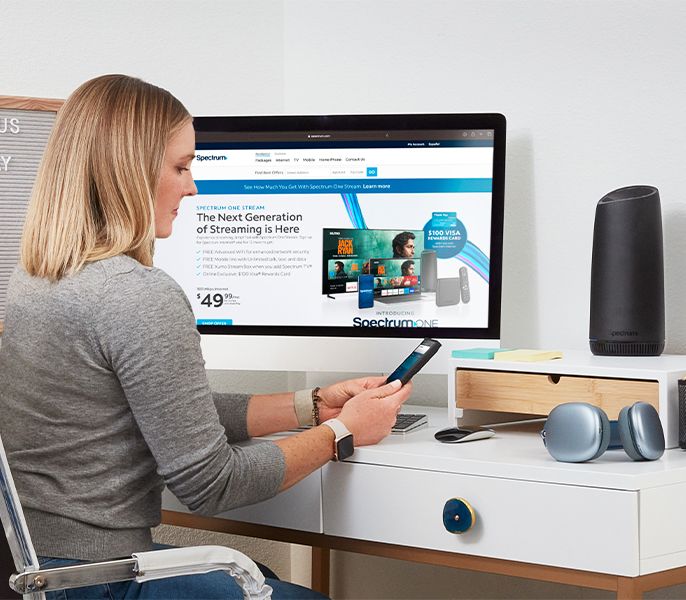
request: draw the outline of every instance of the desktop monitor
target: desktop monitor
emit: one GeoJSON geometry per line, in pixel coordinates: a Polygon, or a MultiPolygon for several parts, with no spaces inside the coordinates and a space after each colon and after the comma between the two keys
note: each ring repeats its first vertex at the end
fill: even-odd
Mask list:
{"type": "Polygon", "coordinates": [[[441,339],[443,360],[433,359],[424,371],[446,373],[450,348],[499,343],[502,253],[505,120],[500,114],[418,114],[414,115],[366,115],[234,117],[195,117],[196,153],[192,168],[199,194],[183,201],[170,238],[156,242],[155,265],[168,272],[183,288],[194,311],[208,368],[326,371],[388,371],[404,353],[398,341],[431,337],[441,339]],[[470,302],[443,307],[434,293],[421,290],[421,251],[430,249],[436,255],[435,277],[453,279],[468,272],[470,302]],[[358,308],[358,276],[375,274],[374,307],[358,308]],[[408,260],[413,262],[413,273],[407,272],[408,260]]]}

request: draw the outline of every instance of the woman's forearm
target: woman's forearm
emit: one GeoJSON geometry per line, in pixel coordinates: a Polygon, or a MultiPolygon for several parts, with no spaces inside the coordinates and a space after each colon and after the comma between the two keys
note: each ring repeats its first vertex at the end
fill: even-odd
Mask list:
{"type": "MultiPolygon", "coordinates": [[[[286,469],[281,488],[281,492],[290,487],[326,463],[333,457],[334,439],[333,431],[329,427],[323,426],[304,431],[276,442],[284,454],[286,469]]],[[[252,396],[248,405],[248,431],[251,437],[265,435],[298,427],[294,404],[294,393],[280,393],[279,394],[259,395],[252,396]]]]}
{"type": "Polygon", "coordinates": [[[286,466],[286,470],[280,491],[287,489],[305,477],[331,460],[334,454],[334,443],[335,437],[333,431],[327,426],[319,426],[276,442],[284,454],[286,466]]]}
{"type": "Polygon", "coordinates": [[[249,399],[247,414],[247,424],[250,437],[256,437],[297,428],[298,424],[294,406],[294,392],[272,394],[254,395],[249,399]]]}

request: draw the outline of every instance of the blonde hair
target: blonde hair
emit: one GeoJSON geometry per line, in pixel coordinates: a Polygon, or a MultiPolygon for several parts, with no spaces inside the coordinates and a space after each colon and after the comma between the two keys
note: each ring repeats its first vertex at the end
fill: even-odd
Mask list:
{"type": "Polygon", "coordinates": [[[126,75],[105,75],[83,83],[66,101],[59,111],[40,166],[29,205],[22,240],[21,263],[29,274],[55,281],[75,273],[88,263],[124,253],[147,266],[151,266],[155,235],[154,224],[155,193],[168,140],[192,118],[181,102],[166,90],[126,75]]]}

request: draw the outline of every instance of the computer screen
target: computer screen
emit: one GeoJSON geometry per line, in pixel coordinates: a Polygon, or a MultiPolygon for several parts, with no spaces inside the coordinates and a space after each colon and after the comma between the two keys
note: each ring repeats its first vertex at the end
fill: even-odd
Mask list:
{"type": "Polygon", "coordinates": [[[354,338],[388,338],[499,339],[500,332],[505,120],[500,114],[368,115],[236,117],[195,117],[196,155],[191,168],[199,193],[182,201],[171,238],[157,242],[154,262],[178,281],[189,298],[201,334],[354,338]],[[439,296],[441,278],[469,286],[468,302],[455,303],[439,296]],[[375,275],[374,302],[371,308],[358,308],[358,277],[363,274],[375,275]]]}

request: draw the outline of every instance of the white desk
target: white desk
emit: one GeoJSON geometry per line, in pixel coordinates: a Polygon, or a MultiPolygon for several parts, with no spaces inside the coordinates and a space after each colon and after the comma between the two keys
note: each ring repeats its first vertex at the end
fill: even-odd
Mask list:
{"type": "Polygon", "coordinates": [[[619,597],[639,597],[643,591],[686,582],[686,519],[682,518],[686,489],[686,452],[676,449],[667,451],[661,461],[634,463],[621,451],[610,451],[591,464],[562,464],[549,457],[537,433],[503,426],[492,439],[457,445],[440,444],[432,438],[437,424],[445,425],[446,411],[427,409],[432,419],[431,427],[403,436],[391,436],[375,447],[358,448],[350,461],[330,464],[321,470],[321,489],[315,474],[291,490],[290,494],[321,505],[321,528],[301,519],[286,494],[256,506],[208,519],[184,514],[178,504],[165,500],[165,522],[312,545],[315,550],[313,565],[313,586],[328,592],[328,550],[337,549],[616,591],[619,597]],[[455,496],[468,500],[478,515],[474,528],[462,535],[449,534],[442,525],[443,503],[455,496]]]}

